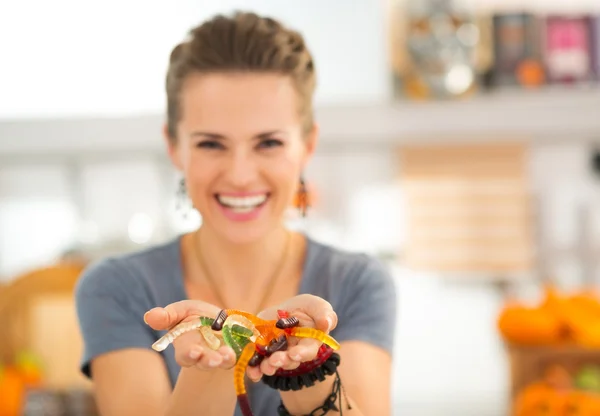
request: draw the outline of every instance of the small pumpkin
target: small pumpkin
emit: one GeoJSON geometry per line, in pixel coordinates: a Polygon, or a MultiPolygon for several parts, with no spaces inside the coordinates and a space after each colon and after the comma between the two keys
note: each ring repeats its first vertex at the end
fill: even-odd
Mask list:
{"type": "Polygon", "coordinates": [[[521,305],[509,305],[504,307],[499,316],[497,324],[499,330],[503,337],[510,342],[522,345],[540,345],[553,344],[559,342],[562,338],[563,327],[561,321],[549,311],[543,308],[532,308],[521,305]]]}
{"type": "Polygon", "coordinates": [[[566,399],[563,411],[560,415],[569,416],[600,416],[600,398],[596,395],[581,391],[573,390],[566,395],[566,399]]]}
{"type": "Polygon", "coordinates": [[[17,368],[10,366],[5,366],[0,371],[0,416],[21,416],[25,398],[26,388],[21,375],[17,368]]]}
{"type": "Polygon", "coordinates": [[[588,293],[579,293],[564,299],[561,305],[561,318],[568,333],[570,339],[580,345],[593,348],[600,347],[600,304],[596,298],[588,293]]]}
{"type": "Polygon", "coordinates": [[[562,416],[562,412],[565,407],[567,393],[561,392],[556,390],[541,381],[528,384],[517,396],[514,403],[513,410],[514,416],[562,416]]]}
{"type": "Polygon", "coordinates": [[[581,310],[585,312],[590,316],[592,316],[596,318],[600,318],[600,300],[594,290],[583,290],[577,293],[576,293],[570,297],[570,301],[576,303],[581,310]]]}

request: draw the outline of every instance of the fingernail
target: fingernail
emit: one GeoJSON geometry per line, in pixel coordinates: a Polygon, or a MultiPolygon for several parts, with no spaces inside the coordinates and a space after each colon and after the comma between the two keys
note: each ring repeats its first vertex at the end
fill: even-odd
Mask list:
{"type": "Polygon", "coordinates": [[[189,357],[194,360],[198,359],[200,355],[200,351],[196,349],[190,350],[189,357]]]}
{"type": "Polygon", "coordinates": [[[211,367],[215,367],[219,365],[220,365],[220,361],[215,359],[211,359],[209,362],[209,366],[211,367]]]}
{"type": "Polygon", "coordinates": [[[333,318],[331,316],[327,316],[326,319],[328,323],[328,330],[331,330],[333,326],[333,318]]]}
{"type": "Polygon", "coordinates": [[[280,360],[273,362],[273,364],[271,365],[278,367],[280,367],[282,365],[282,361],[278,361],[280,360]]]}
{"type": "Polygon", "coordinates": [[[297,355],[293,355],[291,358],[296,361],[301,361],[302,358],[300,354],[295,354],[297,355]]]}

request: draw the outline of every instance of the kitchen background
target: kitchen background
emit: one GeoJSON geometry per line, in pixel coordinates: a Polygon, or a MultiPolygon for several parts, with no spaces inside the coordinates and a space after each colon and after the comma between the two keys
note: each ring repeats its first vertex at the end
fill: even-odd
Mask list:
{"type": "MultiPolygon", "coordinates": [[[[79,347],[69,288],[84,262],[154,244],[196,227],[202,219],[178,205],[176,194],[178,177],[168,163],[161,138],[164,104],[163,81],[168,53],[190,27],[216,13],[241,8],[271,14],[304,32],[318,66],[317,116],[322,128],[320,149],[306,173],[315,205],[304,220],[291,207],[289,224],[335,246],[377,254],[390,265],[400,291],[393,391],[395,415],[494,416],[508,414],[516,397],[529,406],[557,404],[553,389],[557,379],[576,385],[578,393],[600,382],[594,363],[600,362],[600,334],[591,330],[598,321],[600,305],[586,297],[587,315],[548,314],[553,299],[547,282],[554,282],[560,300],[569,305],[568,292],[596,286],[600,273],[596,260],[600,247],[600,93],[600,3],[594,0],[538,0],[534,1],[464,0],[459,2],[402,0],[305,0],[299,3],[268,1],[191,1],[163,2],[55,0],[0,3],[0,302],[0,324],[6,336],[0,382],[0,415],[93,415],[93,405],[85,401],[88,384],[76,373],[79,347]],[[523,387],[542,378],[551,388],[526,396],[523,387]],[[583,374],[572,363],[588,366],[583,374]]],[[[592,395],[570,397],[570,406],[598,406],[592,395]]]]}

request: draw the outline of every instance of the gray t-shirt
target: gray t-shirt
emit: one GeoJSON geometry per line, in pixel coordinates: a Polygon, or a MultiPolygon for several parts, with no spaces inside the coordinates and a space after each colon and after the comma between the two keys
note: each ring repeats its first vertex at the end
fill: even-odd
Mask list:
{"type": "MultiPolygon", "coordinates": [[[[165,306],[171,303],[186,299],[181,263],[180,236],[168,242],[136,253],[112,257],[95,263],[86,269],[76,287],[76,305],[85,348],[80,366],[83,374],[90,378],[90,362],[94,357],[107,352],[127,348],[138,348],[151,349],[151,345],[167,331],[154,331],[142,320],[145,312],[156,306],[165,306]]],[[[320,296],[330,302],[338,315],[338,326],[330,333],[337,341],[358,340],[370,343],[392,353],[396,320],[396,297],[395,286],[390,273],[378,260],[364,254],[347,252],[317,242],[307,236],[307,252],[299,292],[320,296]]],[[[249,398],[255,415],[261,416],[277,415],[276,409],[280,401],[278,392],[261,383],[247,382],[249,398]]],[[[174,359],[174,350],[171,346],[160,353],[167,366],[171,383],[174,387],[180,368],[174,359]]],[[[242,416],[237,406],[234,416],[242,416]]]]}

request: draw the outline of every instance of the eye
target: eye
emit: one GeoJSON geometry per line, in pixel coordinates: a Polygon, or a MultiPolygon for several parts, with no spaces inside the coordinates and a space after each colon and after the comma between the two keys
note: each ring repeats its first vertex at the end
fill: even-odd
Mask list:
{"type": "Polygon", "coordinates": [[[283,145],[283,142],[281,140],[275,139],[265,139],[261,141],[259,145],[260,148],[270,148],[279,146],[283,145]]]}
{"type": "Polygon", "coordinates": [[[199,142],[196,146],[196,147],[210,149],[221,149],[224,147],[223,146],[220,142],[212,140],[204,140],[206,141],[199,142]]]}

